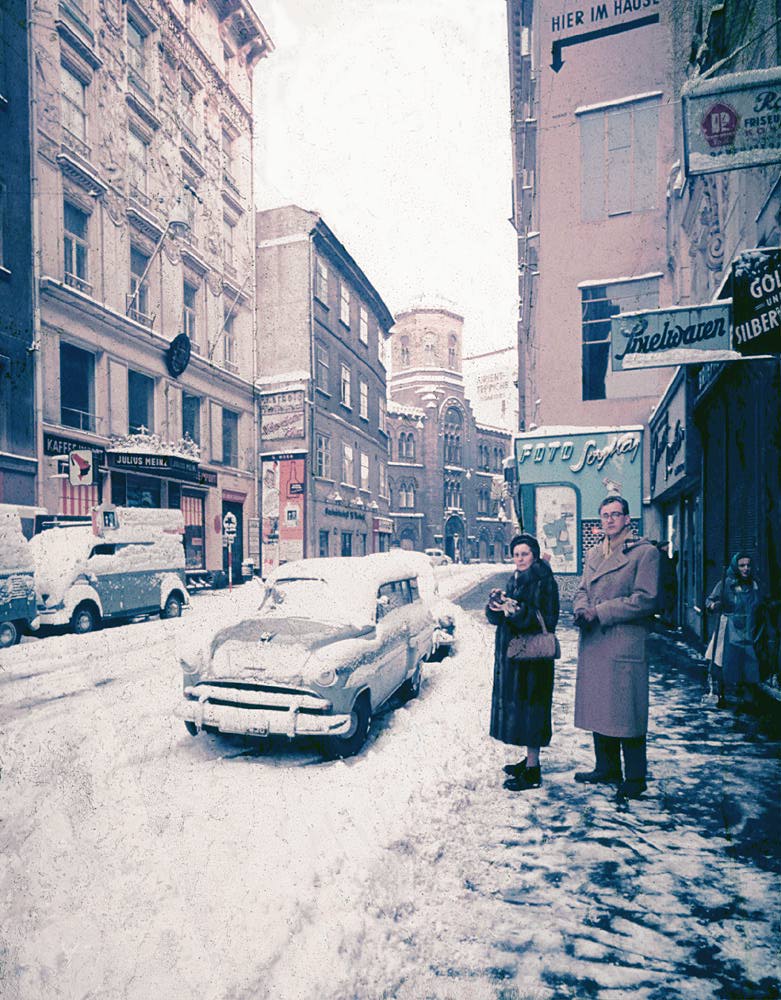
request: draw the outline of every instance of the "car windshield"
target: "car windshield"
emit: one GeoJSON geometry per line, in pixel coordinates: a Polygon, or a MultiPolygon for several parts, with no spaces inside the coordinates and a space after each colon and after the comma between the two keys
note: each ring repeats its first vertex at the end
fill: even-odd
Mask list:
{"type": "Polygon", "coordinates": [[[365,599],[350,599],[344,590],[325,580],[317,578],[290,578],[277,580],[269,585],[259,610],[261,614],[290,618],[298,618],[332,624],[369,624],[370,614],[365,599]]]}

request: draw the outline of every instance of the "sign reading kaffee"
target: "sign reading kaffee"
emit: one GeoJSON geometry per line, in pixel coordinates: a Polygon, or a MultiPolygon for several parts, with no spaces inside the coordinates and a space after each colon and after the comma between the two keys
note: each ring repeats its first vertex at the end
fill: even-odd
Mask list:
{"type": "Polygon", "coordinates": [[[685,84],[682,91],[685,167],[686,175],[704,174],[777,163],[781,157],[781,66],[723,75],[702,80],[694,79],[685,84]]]}

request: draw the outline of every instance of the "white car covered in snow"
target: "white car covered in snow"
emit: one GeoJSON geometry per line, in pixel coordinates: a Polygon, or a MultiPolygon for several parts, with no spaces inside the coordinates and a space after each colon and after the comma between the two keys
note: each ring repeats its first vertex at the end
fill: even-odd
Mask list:
{"type": "Polygon", "coordinates": [[[285,564],[268,577],[263,601],[255,615],[201,639],[181,657],[184,689],[180,714],[192,736],[202,730],[262,737],[274,734],[321,737],[326,756],[347,757],[359,751],[368,736],[372,716],[397,691],[410,698],[419,694],[422,664],[433,648],[435,624],[426,601],[421,599],[416,561],[379,554],[364,557],[307,559],[285,564]]]}
{"type": "Polygon", "coordinates": [[[35,581],[40,625],[69,625],[74,633],[86,633],[98,628],[104,619],[124,619],[158,613],[165,618],[177,618],[189,604],[185,573],[185,555],[182,540],[184,525],[181,511],[133,508],[99,508],[94,511],[92,524],[69,524],[47,528],[31,540],[30,545],[35,567],[35,581]]]}

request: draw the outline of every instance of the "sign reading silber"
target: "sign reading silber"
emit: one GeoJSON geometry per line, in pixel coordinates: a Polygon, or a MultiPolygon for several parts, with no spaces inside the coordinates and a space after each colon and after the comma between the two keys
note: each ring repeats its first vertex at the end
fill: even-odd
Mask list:
{"type": "Polygon", "coordinates": [[[699,81],[695,78],[682,89],[685,168],[687,176],[777,163],[781,157],[781,67],[775,66],[771,68],[723,75],[699,81]]]}
{"type": "Polygon", "coordinates": [[[762,248],[743,252],[732,263],[734,346],[741,356],[754,356],[781,352],[781,248],[762,248]]]}
{"type": "Polygon", "coordinates": [[[731,349],[730,328],[730,301],[724,300],[709,305],[627,313],[614,316],[611,321],[611,366],[613,371],[692,364],[737,359],[741,356],[731,349]]]}

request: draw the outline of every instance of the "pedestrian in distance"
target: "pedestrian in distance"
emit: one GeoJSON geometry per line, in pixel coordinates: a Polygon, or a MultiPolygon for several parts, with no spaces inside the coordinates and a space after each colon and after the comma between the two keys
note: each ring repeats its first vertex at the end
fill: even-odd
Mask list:
{"type": "Polygon", "coordinates": [[[633,537],[628,501],[619,495],[609,495],[598,507],[604,539],[587,554],[584,572],[573,603],[575,623],[580,629],[575,701],[575,726],[593,732],[595,763],[593,771],[575,773],[575,782],[590,784],[617,783],[619,800],[639,798],[646,789],[646,740],[648,717],[648,670],[646,642],[658,598],[659,551],[649,540],[633,537]]]}
{"type": "Polygon", "coordinates": [[[721,579],[713,589],[706,602],[707,610],[720,613],[706,653],[718,691],[718,707],[725,707],[727,690],[741,698],[747,693],[750,700],[760,680],[759,664],[754,645],[759,629],[763,604],[759,586],[753,574],[752,560],[748,553],[741,551],[734,554],[721,579]]]}
{"type": "Polygon", "coordinates": [[[542,634],[541,618],[549,634],[555,631],[559,614],[559,592],[553,573],[546,561],[540,559],[540,547],[533,535],[521,534],[512,539],[510,549],[516,569],[505,585],[505,592],[495,589],[490,592],[486,610],[487,621],[496,626],[490,736],[510,746],[526,747],[526,758],[503,767],[507,777],[503,787],[513,791],[523,791],[541,786],[540,748],[550,744],[552,734],[551,712],[554,678],[554,659],[510,659],[507,650],[515,636],[542,634]]]}

